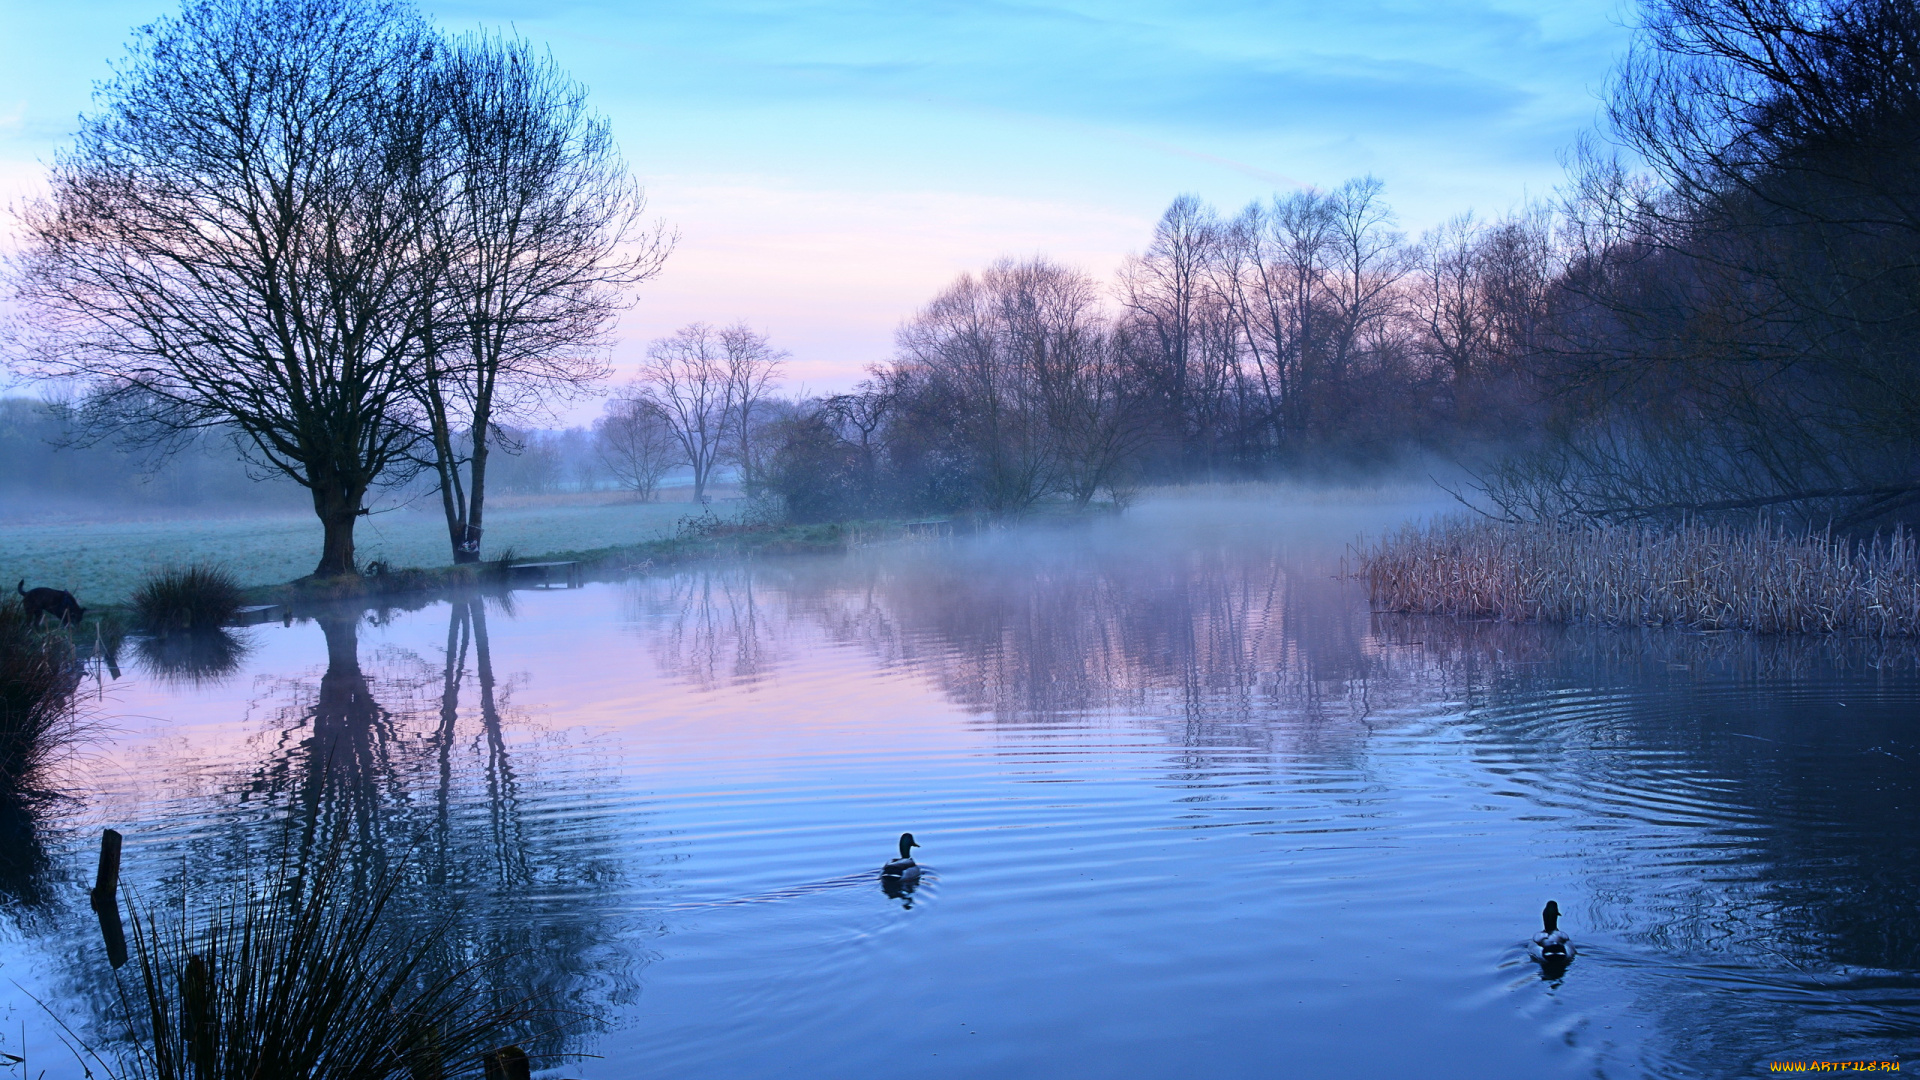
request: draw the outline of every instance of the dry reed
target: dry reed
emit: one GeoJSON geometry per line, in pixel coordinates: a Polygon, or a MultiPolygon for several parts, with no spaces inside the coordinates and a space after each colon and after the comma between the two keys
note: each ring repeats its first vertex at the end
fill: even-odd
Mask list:
{"type": "Polygon", "coordinates": [[[1452,517],[1425,527],[1410,526],[1358,552],[1360,568],[1376,608],[1389,611],[1549,622],[1590,621],[1613,625],[1782,633],[1840,633],[1881,637],[1920,636],[1920,544],[1905,530],[1861,542],[1821,532],[1796,532],[1763,522],[1750,530],[1726,525],[1686,524],[1675,527],[1503,522],[1452,517]]]}

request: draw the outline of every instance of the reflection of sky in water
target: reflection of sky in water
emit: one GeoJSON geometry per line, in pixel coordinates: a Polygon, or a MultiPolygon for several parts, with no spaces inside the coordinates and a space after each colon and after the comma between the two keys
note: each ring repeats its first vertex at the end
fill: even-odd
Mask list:
{"type": "MultiPolygon", "coordinates": [[[[473,943],[516,953],[498,978],[599,1012],[568,1048],[603,1057],[564,1067],[584,1077],[838,1075],[902,1065],[927,1075],[1721,1076],[1750,1074],[1773,1058],[1912,1058],[1920,1047],[1914,707],[1920,697],[1911,657],[1896,647],[1440,623],[1371,616],[1328,550],[1283,517],[1241,524],[1147,506],[1128,523],[686,570],[588,589],[254,630],[242,671],[219,685],[131,681],[107,692],[119,731],[84,764],[97,797],[42,824],[62,902],[12,911],[0,973],[83,1014],[100,979],[66,958],[98,951],[78,899],[98,825],[129,831],[127,879],[148,894],[239,872],[241,855],[343,835],[362,874],[409,859],[408,910],[460,905],[473,943]],[[1551,896],[1583,952],[1563,980],[1542,981],[1520,948],[1551,896]],[[872,873],[909,828],[931,873],[911,897],[888,896],[872,873]]],[[[37,1068],[65,1076],[34,1006],[9,986],[0,1031],[28,1024],[37,1068]]],[[[1364,510],[1334,505],[1313,512],[1345,537],[1364,510]]]]}

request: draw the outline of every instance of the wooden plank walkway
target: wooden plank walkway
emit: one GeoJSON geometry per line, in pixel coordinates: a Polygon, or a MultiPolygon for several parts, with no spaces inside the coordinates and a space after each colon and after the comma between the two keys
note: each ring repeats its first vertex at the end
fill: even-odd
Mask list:
{"type": "Polygon", "coordinates": [[[577,588],[581,583],[580,563],[573,561],[546,562],[510,564],[508,568],[510,578],[516,575],[529,577],[537,574],[540,578],[539,588],[577,588]],[[554,582],[557,574],[559,582],[554,582]]]}

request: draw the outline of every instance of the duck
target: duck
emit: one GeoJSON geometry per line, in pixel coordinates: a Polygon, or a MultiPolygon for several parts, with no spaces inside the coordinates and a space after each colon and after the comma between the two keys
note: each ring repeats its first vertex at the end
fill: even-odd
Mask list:
{"type": "Polygon", "coordinates": [[[1576,954],[1576,949],[1569,936],[1558,928],[1560,910],[1556,901],[1548,900],[1542,912],[1543,930],[1529,941],[1528,951],[1530,958],[1542,964],[1564,965],[1572,960],[1576,954]]]}
{"type": "Polygon", "coordinates": [[[917,877],[921,869],[910,856],[910,849],[919,846],[910,832],[901,834],[899,841],[899,857],[884,864],[881,870],[881,876],[893,878],[917,877]]]}

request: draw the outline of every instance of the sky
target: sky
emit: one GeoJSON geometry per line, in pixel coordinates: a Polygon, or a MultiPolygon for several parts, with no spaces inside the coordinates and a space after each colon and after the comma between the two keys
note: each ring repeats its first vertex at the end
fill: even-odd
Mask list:
{"type": "MultiPolygon", "coordinates": [[[[1414,235],[1464,210],[1492,217],[1550,193],[1561,177],[1560,153],[1598,121],[1600,92],[1627,39],[1632,10],[1623,0],[1374,2],[1182,0],[1108,3],[884,0],[797,2],[420,0],[445,29],[506,28],[548,48],[610,119],[628,162],[647,188],[651,213],[679,231],[679,247],[622,320],[615,367],[629,371],[649,341],[691,321],[750,323],[790,352],[788,391],[840,391],[891,355],[894,329],[954,277],[1003,257],[1049,256],[1107,280],[1176,196],[1189,192],[1227,211],[1302,186],[1329,188],[1358,175],[1379,177],[1404,229],[1414,235]]],[[[177,9],[177,0],[0,0],[0,200],[32,193],[133,28],[177,9]]]]}

